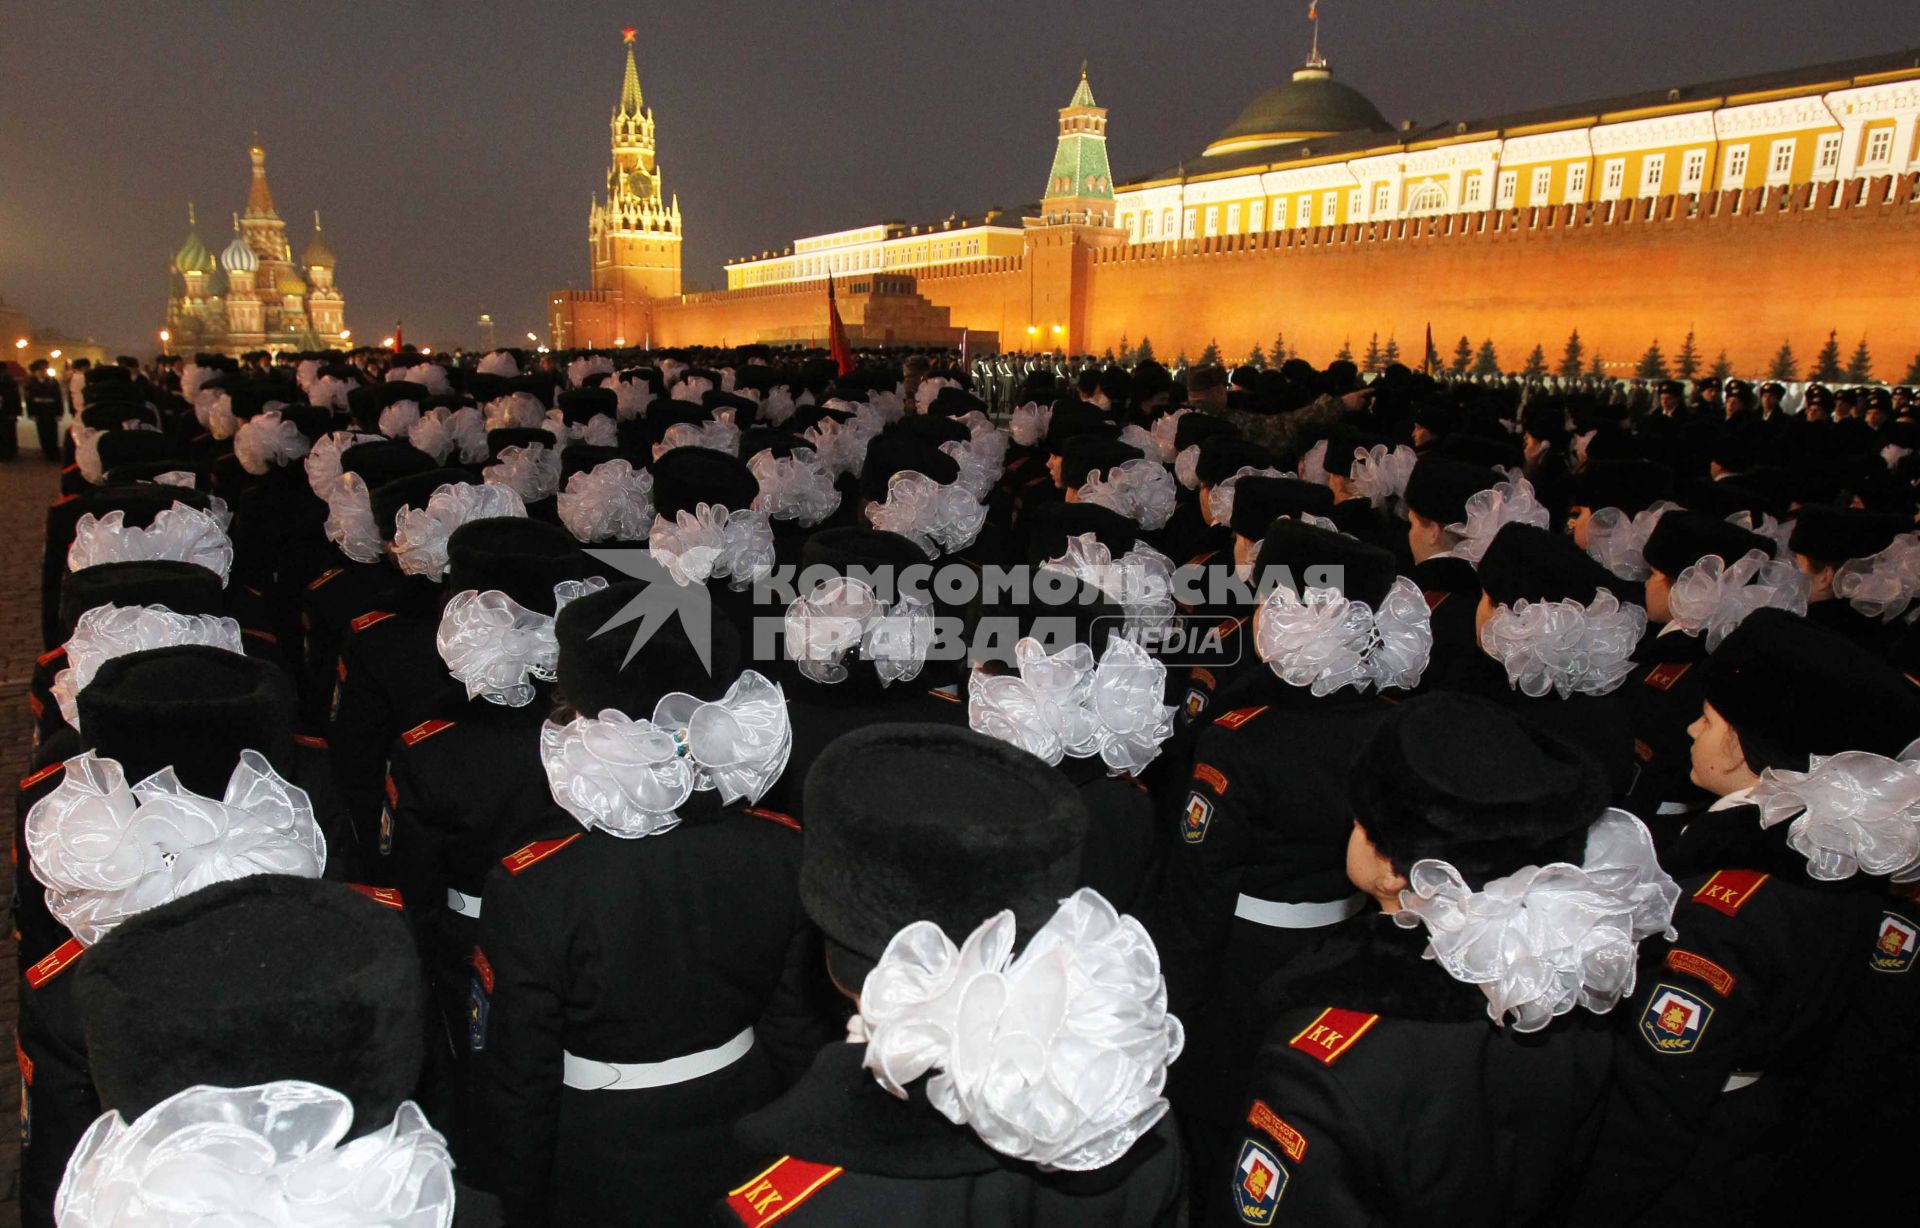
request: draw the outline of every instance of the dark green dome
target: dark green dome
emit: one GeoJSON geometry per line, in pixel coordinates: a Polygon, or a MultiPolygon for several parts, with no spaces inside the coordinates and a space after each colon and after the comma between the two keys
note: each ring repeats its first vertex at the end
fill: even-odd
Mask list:
{"type": "Polygon", "coordinates": [[[1324,66],[1310,65],[1296,71],[1289,82],[1263,94],[1250,103],[1205,151],[1207,155],[1227,154],[1293,140],[1359,131],[1387,132],[1391,127],[1376,107],[1360,92],[1333,79],[1324,66]]]}

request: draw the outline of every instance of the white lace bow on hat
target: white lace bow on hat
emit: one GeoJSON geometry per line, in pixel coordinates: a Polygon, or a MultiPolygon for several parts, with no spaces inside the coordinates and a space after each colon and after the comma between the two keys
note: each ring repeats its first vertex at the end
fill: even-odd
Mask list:
{"type": "Polygon", "coordinates": [[[1029,402],[1014,409],[1010,417],[1009,433],[1013,442],[1024,447],[1036,447],[1043,441],[1050,427],[1052,406],[1029,402]]]}
{"type": "Polygon", "coordinates": [[[822,684],[838,684],[850,675],[844,659],[854,651],[873,666],[883,688],[897,681],[910,681],[920,674],[935,637],[934,607],[905,593],[894,603],[884,603],[871,585],[856,577],[835,576],[822,581],[809,592],[795,599],[788,608],[784,620],[785,651],[803,677],[822,684]]]}
{"type": "Polygon", "coordinates": [[[1404,502],[1407,485],[1418,458],[1413,449],[1406,445],[1399,445],[1390,450],[1383,443],[1369,448],[1356,447],[1348,482],[1348,491],[1355,496],[1367,498],[1376,510],[1390,510],[1403,519],[1407,518],[1407,509],[1404,502]]]}
{"type": "Polygon", "coordinates": [[[506,707],[525,707],[535,696],[534,680],[554,682],[560,649],[554,628],[559,611],[574,600],[609,587],[605,578],[593,577],[583,581],[566,580],[554,586],[555,612],[551,615],[527,608],[499,590],[464,590],[450,598],[443,609],[436,634],[436,647],[451,676],[462,684],[469,699],[479,698],[506,707]]]}
{"type": "Polygon", "coordinates": [[[315,1083],[285,1080],[238,1088],[193,1086],[166,1098],[128,1124],[116,1110],[101,1116],[83,1135],[68,1164],[55,1201],[54,1216],[61,1228],[202,1228],[213,1225],[283,1228],[338,1228],[375,1224],[390,1228],[450,1228],[456,1194],[447,1144],[412,1101],[403,1101],[389,1125],[347,1143],[355,1112],[348,1096],[315,1083]]]}
{"type": "Polygon", "coordinates": [[[163,606],[120,606],[110,604],[89,609],[81,615],[65,645],[67,665],[56,674],[50,687],[64,721],[77,730],[79,726],[77,699],[105,662],[136,652],[188,645],[208,645],[239,654],[244,652],[241,629],[237,621],[227,616],[178,614],[163,606]]]}
{"type": "Polygon", "coordinates": [[[555,496],[559,489],[561,469],[561,447],[536,442],[523,445],[511,445],[501,449],[494,463],[483,470],[482,479],[485,485],[503,486],[518,494],[523,502],[530,504],[555,496]]]}
{"type": "Polygon", "coordinates": [[[1078,488],[1077,496],[1080,501],[1104,507],[1130,519],[1146,531],[1153,532],[1164,527],[1173,514],[1176,498],[1175,480],[1166,467],[1156,460],[1136,459],[1114,466],[1103,474],[1091,477],[1078,488]]]}
{"type": "Polygon", "coordinates": [[[680,691],[661,697],[651,718],[633,719],[613,708],[594,717],[580,716],[566,724],[544,723],[540,738],[541,759],[554,800],[585,827],[628,839],[665,833],[681,822],[677,810],[697,792],[718,790],[724,803],[757,802],[784,771],[793,741],[782,689],[755,671],[743,672],[720,700],[707,702],[680,691]]]}
{"type": "Polygon", "coordinates": [[[1591,602],[1517,600],[1512,606],[1500,605],[1479,632],[1481,647],[1505,668],[1510,687],[1536,699],[1553,692],[1564,698],[1574,694],[1605,695],[1619,687],[1633,670],[1632,654],[1646,628],[1646,611],[1638,605],[1620,602],[1611,592],[1599,588],[1591,602]]]}
{"type": "Polygon", "coordinates": [[[1710,653],[1756,609],[1777,608],[1804,615],[1807,610],[1810,581],[1793,563],[1776,561],[1757,548],[1728,566],[1718,555],[1708,555],[1684,569],[1674,581],[1669,595],[1670,624],[1690,634],[1706,633],[1705,645],[1710,653]]]}
{"type": "Polygon", "coordinates": [[[752,504],[754,509],[766,512],[773,519],[793,520],[804,528],[812,528],[831,516],[840,506],[843,494],[834,483],[833,474],[812,449],[798,447],[787,457],[780,457],[770,449],[763,449],[748,460],[748,467],[758,483],[759,490],[752,504]]]}
{"type": "Polygon", "coordinates": [[[1811,758],[1808,772],[1765,769],[1749,800],[1759,807],[1762,828],[1790,821],[1787,843],[1809,861],[1808,874],[1819,881],[1839,881],[1861,871],[1902,883],[1920,881],[1920,742],[1913,744],[1896,760],[1861,750],[1811,758]]]}
{"type": "Polygon", "coordinates": [[[1237,483],[1242,479],[1251,476],[1282,478],[1290,476],[1275,468],[1268,467],[1242,466],[1233,473],[1212,486],[1208,493],[1209,505],[1208,514],[1212,522],[1219,525],[1229,524],[1231,520],[1237,483]]]}
{"type": "Polygon", "coordinates": [[[1019,747],[1054,766],[1064,758],[1102,758],[1110,775],[1141,772],[1158,754],[1162,743],[1172,734],[1174,708],[1162,703],[1167,667],[1131,640],[1111,634],[1097,665],[1091,647],[1078,642],[1050,655],[1036,638],[1021,639],[1015,647],[1016,674],[993,675],[975,670],[968,682],[969,725],[975,731],[1019,747]]]}
{"type": "Polygon", "coordinates": [[[1501,528],[1510,523],[1526,523],[1543,529],[1549,527],[1551,518],[1547,508],[1540,504],[1530,483],[1523,478],[1513,478],[1473,494],[1467,501],[1465,520],[1446,525],[1446,530],[1459,540],[1446,556],[1461,558],[1476,566],[1501,528]]]}
{"type": "Polygon", "coordinates": [[[48,911],[88,947],[127,918],[212,884],[259,874],[285,874],[318,879],[326,865],[326,843],[306,793],[280,776],[263,755],[244,750],[220,800],[196,795],[181,785],[170,766],[129,787],[119,762],[87,752],[66,761],[62,782],[30,809],[24,826],[32,873],[47,889],[48,911]]]}
{"type": "Polygon", "coordinates": [[[294,423],[287,421],[279,410],[268,409],[256,414],[238,427],[233,446],[235,458],[247,473],[258,476],[305,457],[310,449],[310,443],[294,423]]]}
{"type": "Polygon", "coordinates": [[[1308,587],[1303,596],[1284,586],[1276,587],[1261,604],[1254,619],[1255,650],[1280,680],[1322,697],[1348,686],[1360,691],[1415,688],[1429,662],[1433,641],[1429,611],[1420,588],[1408,577],[1396,577],[1377,611],[1365,602],[1346,598],[1338,589],[1308,587]]]}
{"type": "Polygon", "coordinates": [[[974,542],[984,524],[987,510],[970,492],[958,485],[945,485],[915,470],[902,470],[889,479],[886,501],[868,505],[865,514],[874,528],[907,537],[921,547],[929,558],[937,558],[942,553],[963,550],[974,542]]]}
{"type": "Polygon", "coordinates": [[[557,513],[561,521],[579,542],[589,543],[613,540],[636,540],[645,536],[655,517],[652,474],[644,469],[636,470],[628,460],[615,458],[570,476],[564,489],[557,495],[557,513]]]}
{"type": "Polygon", "coordinates": [[[1834,593],[1863,615],[1890,623],[1904,614],[1920,592],[1920,531],[1898,535],[1887,548],[1872,556],[1848,560],[1837,569],[1833,583],[1834,593]]]}
{"type": "Polygon", "coordinates": [[[392,550],[397,565],[403,573],[438,580],[444,577],[449,564],[450,539],[456,530],[469,523],[484,519],[527,517],[526,507],[519,494],[510,486],[454,482],[437,487],[423,508],[403,507],[396,514],[392,550]]]}
{"type": "Polygon", "coordinates": [[[954,420],[968,427],[970,434],[968,441],[948,441],[939,445],[939,450],[955,459],[959,470],[956,484],[967,490],[977,500],[985,500],[1003,475],[1008,439],[982,411],[972,410],[954,420]]]}
{"type": "Polygon", "coordinates": [[[1144,928],[1088,887],[1069,897],[1015,957],[1016,921],[1010,910],[983,921],[958,947],[933,921],[918,921],[898,931],[863,984],[849,1038],[866,1043],[864,1065],[887,1092],[906,1099],[908,1087],[932,1071],[924,1089],[930,1104],[951,1122],[969,1127],[993,1151],[1049,1170],[1088,1171],[1113,1163],[1166,1115],[1165,1075],[1184,1047],[1184,1028],[1167,1009],[1167,991],[1156,950],[1144,928]]]}
{"type": "Polygon", "coordinates": [[[1042,562],[1039,570],[1070,575],[1094,587],[1124,611],[1128,635],[1137,639],[1159,633],[1171,623],[1176,609],[1173,583],[1174,565],[1168,557],[1144,543],[1136,544],[1117,560],[1095,533],[1089,532],[1067,538],[1063,555],[1042,562]]]}
{"type": "Polygon", "coordinates": [[[67,557],[68,570],[76,572],[92,566],[119,562],[178,561],[198,565],[218,575],[224,587],[228,579],[234,556],[233,545],[214,514],[177,501],[158,513],[147,528],[126,525],[124,512],[117,509],[98,516],[90,512],[80,517],[67,557]]]}
{"type": "Polygon", "coordinates": [[[1644,549],[1660,519],[1667,511],[1678,509],[1678,504],[1662,500],[1631,516],[1615,506],[1595,510],[1588,521],[1588,555],[1618,578],[1631,581],[1646,581],[1653,569],[1645,562],[1644,549]]]}
{"type": "Polygon", "coordinates": [[[730,510],[722,505],[699,503],[694,511],[680,510],[672,521],[657,513],[648,535],[650,557],[668,571],[674,582],[682,586],[707,583],[710,579],[726,579],[733,590],[740,591],[772,574],[775,558],[772,530],[767,513],[751,509],[730,510]]]}
{"type": "Polygon", "coordinates": [[[1528,866],[1473,891],[1450,862],[1427,858],[1413,864],[1394,922],[1407,929],[1424,924],[1430,937],[1426,953],[1458,981],[1479,986],[1488,999],[1488,1017],[1521,1033],[1536,1032],[1578,1005],[1602,1015],[1635,990],[1638,941],[1656,934],[1675,937],[1670,927],[1681,889],[1659,865],[1649,833],[1637,817],[1611,808],[1589,828],[1582,865],[1528,866]]]}

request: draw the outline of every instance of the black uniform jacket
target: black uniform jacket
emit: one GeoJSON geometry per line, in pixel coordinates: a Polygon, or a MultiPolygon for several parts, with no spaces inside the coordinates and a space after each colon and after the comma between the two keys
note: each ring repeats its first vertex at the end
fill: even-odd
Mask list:
{"type": "Polygon", "coordinates": [[[865,1046],[841,1043],[826,1047],[800,1082],[776,1102],[742,1120],[736,1135],[743,1149],[766,1157],[756,1166],[744,1167],[713,1212],[713,1224],[756,1227],[775,1220],[792,1225],[914,1225],[920,1228],[1046,1228],[1073,1224],[1117,1228],[1181,1224],[1186,1165],[1171,1118],[1164,1118],[1111,1166],[1087,1172],[1048,1172],[991,1151],[969,1128],[951,1123],[928,1103],[918,1083],[902,1101],[881,1088],[862,1066],[865,1046]]]}
{"type": "Polygon", "coordinates": [[[910,722],[968,725],[968,709],[964,688],[928,689],[925,677],[879,690],[853,682],[838,684],[814,683],[800,676],[784,661],[779,673],[794,741],[782,776],[762,800],[765,805],[804,822],[804,782],[813,763],[829,744],[847,733],[876,724],[910,722]]]}
{"type": "Polygon", "coordinates": [[[1423,958],[1425,928],[1404,929],[1377,913],[1342,927],[1323,945],[1257,994],[1270,1024],[1230,1118],[1211,1124],[1228,1145],[1194,1160],[1205,1224],[1526,1224],[1554,1221],[1589,1152],[1605,1103],[1613,1046],[1604,1019],[1577,1008],[1538,1032],[1523,1034],[1489,1020],[1485,995],[1423,958]]]}
{"type": "Polygon", "coordinates": [[[1762,830],[1754,806],[1738,805],[1696,816],[1662,861],[1683,887],[1674,943],[1644,943],[1637,992],[1618,1012],[1616,1081],[1603,1138],[1581,1204],[1584,1223],[1668,1222],[1692,1209],[1759,1210],[1773,1204],[1771,1190],[1803,1188],[1819,1176],[1795,1161],[1821,1132],[1838,1129],[1877,1097],[1870,1069],[1894,1060],[1843,1042],[1854,1031],[1862,986],[1879,975],[1870,968],[1887,906],[1882,881],[1862,875],[1828,884],[1809,877],[1806,859],[1787,845],[1788,823],[1762,830]]]}
{"type": "Polygon", "coordinates": [[[534,840],[496,865],[486,883],[471,1007],[470,1180],[501,1195],[511,1224],[603,1225],[696,1223],[745,1163],[729,1142],[734,1121],[771,1100],[837,1032],[819,939],[802,913],[797,889],[801,834],[787,816],[717,805],[715,793],[702,793],[680,810],[681,825],[653,836],[629,840],[594,831],[556,810],[526,831],[534,840]],[[563,1084],[563,1054],[605,1063],[657,1063],[721,1047],[750,1027],[757,1039],[747,1055],[712,1073],[666,1086],[623,1090],[579,1090],[563,1084]]]}
{"type": "Polygon", "coordinates": [[[1687,729],[1701,716],[1704,706],[1704,681],[1708,654],[1703,637],[1677,630],[1645,636],[1636,654],[1638,665],[1623,688],[1630,706],[1638,771],[1628,801],[1628,808],[1648,822],[1658,838],[1670,835],[1671,823],[1659,823],[1658,813],[1661,802],[1699,808],[1713,799],[1690,781],[1692,740],[1687,729]]]}
{"type": "Polygon", "coordinates": [[[1479,647],[1474,617],[1482,592],[1473,564],[1464,559],[1448,556],[1430,558],[1413,566],[1407,574],[1421,589],[1429,610],[1433,641],[1429,662],[1421,678],[1420,691],[1446,690],[1497,698],[1507,688],[1502,668],[1479,647]]]}

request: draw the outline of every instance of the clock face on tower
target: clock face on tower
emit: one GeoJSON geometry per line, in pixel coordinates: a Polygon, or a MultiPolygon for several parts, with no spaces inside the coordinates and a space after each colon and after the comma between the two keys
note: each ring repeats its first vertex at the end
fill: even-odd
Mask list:
{"type": "Polygon", "coordinates": [[[627,188],[636,197],[643,201],[652,201],[658,192],[655,178],[643,169],[636,169],[627,176],[627,188]]]}

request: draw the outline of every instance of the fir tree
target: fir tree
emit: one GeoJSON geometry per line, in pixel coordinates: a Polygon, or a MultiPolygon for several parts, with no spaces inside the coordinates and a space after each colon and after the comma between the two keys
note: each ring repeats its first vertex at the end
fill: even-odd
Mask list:
{"type": "Polygon", "coordinates": [[[1102,365],[1109,367],[1115,365],[1116,361],[1114,349],[1109,346],[1105,351],[1102,357],[1102,365]]]}
{"type": "Polygon", "coordinates": [[[1276,331],[1275,339],[1269,351],[1272,356],[1271,360],[1276,368],[1283,364],[1292,353],[1286,345],[1283,331],[1276,331]]]}
{"type": "Polygon", "coordinates": [[[1698,373],[1701,363],[1701,358],[1695,346],[1695,333],[1690,326],[1682,346],[1675,358],[1674,372],[1680,379],[1693,380],[1698,373]]]}
{"type": "Polygon", "coordinates": [[[1666,379],[1669,373],[1664,356],[1656,337],[1640,360],[1636,369],[1636,377],[1645,380],[1666,379]]]}
{"type": "Polygon", "coordinates": [[[1537,378],[1544,377],[1547,373],[1547,365],[1543,345],[1537,343],[1525,362],[1522,374],[1529,378],[1537,378]]]}
{"type": "Polygon", "coordinates": [[[1461,375],[1467,372],[1473,360],[1473,349],[1469,338],[1464,335],[1460,339],[1452,359],[1451,372],[1456,375],[1461,375]]]}
{"type": "Polygon", "coordinates": [[[1724,348],[1718,355],[1708,375],[1710,381],[1718,384],[1722,384],[1733,375],[1733,367],[1724,348]]]}
{"type": "Polygon", "coordinates": [[[1131,365],[1134,357],[1128,336],[1124,333],[1118,347],[1118,353],[1123,364],[1131,365]]]}
{"type": "Polygon", "coordinates": [[[1266,356],[1260,344],[1256,343],[1247,359],[1247,365],[1259,370],[1264,370],[1267,365],[1266,356]]]}
{"type": "Polygon", "coordinates": [[[1221,356],[1216,341],[1211,339],[1199,358],[1199,364],[1205,366],[1221,365],[1221,356]]]}
{"type": "MultiPolygon", "coordinates": [[[[1842,378],[1843,373],[1840,361],[1840,351],[1837,340],[1837,329],[1830,331],[1829,338],[1816,357],[1810,378],[1823,382],[1835,382],[1842,378]]],[[[1775,374],[1776,379],[1783,378],[1775,374]]]]}
{"type": "Polygon", "coordinates": [[[1391,366],[1402,361],[1400,350],[1395,337],[1391,334],[1382,355],[1384,366],[1391,366]]]}
{"type": "Polygon", "coordinates": [[[1134,356],[1134,362],[1135,366],[1145,363],[1155,361],[1155,357],[1150,337],[1144,336],[1134,356]]]}
{"type": "Polygon", "coordinates": [[[1596,350],[1593,355],[1587,374],[1592,377],[1604,377],[1605,371],[1605,363],[1601,354],[1596,350]]]}
{"type": "Polygon", "coordinates": [[[1494,345],[1490,338],[1482,343],[1473,360],[1472,374],[1479,376],[1497,376],[1501,373],[1494,345]]]}
{"type": "Polygon", "coordinates": [[[1782,345],[1772,361],[1768,374],[1769,379],[1780,381],[1792,381],[1798,378],[1798,364],[1791,347],[1790,341],[1783,341],[1782,345]]]}
{"type": "Polygon", "coordinates": [[[1191,364],[1186,352],[1183,348],[1179,353],[1176,361],[1175,370],[1183,372],[1190,369],[1191,364]]]}
{"type": "Polygon", "coordinates": [[[1350,338],[1344,340],[1342,345],[1335,355],[1335,361],[1348,362],[1352,362],[1352,356],[1350,344],[1350,338]]]}
{"type": "Polygon", "coordinates": [[[1854,383],[1865,383],[1871,381],[1872,360],[1864,337],[1862,337],[1846,368],[1845,374],[1848,381],[1854,383]]]}
{"type": "Polygon", "coordinates": [[[1371,335],[1365,355],[1362,369],[1369,372],[1376,372],[1382,370],[1382,357],[1377,332],[1371,335]]]}
{"type": "Polygon", "coordinates": [[[1909,367],[1903,382],[1909,384],[1920,384],[1920,353],[1917,353],[1909,367]]]}
{"type": "Polygon", "coordinates": [[[1584,349],[1577,328],[1571,333],[1566,344],[1558,369],[1559,376],[1570,379],[1579,377],[1582,373],[1584,349]]]}

